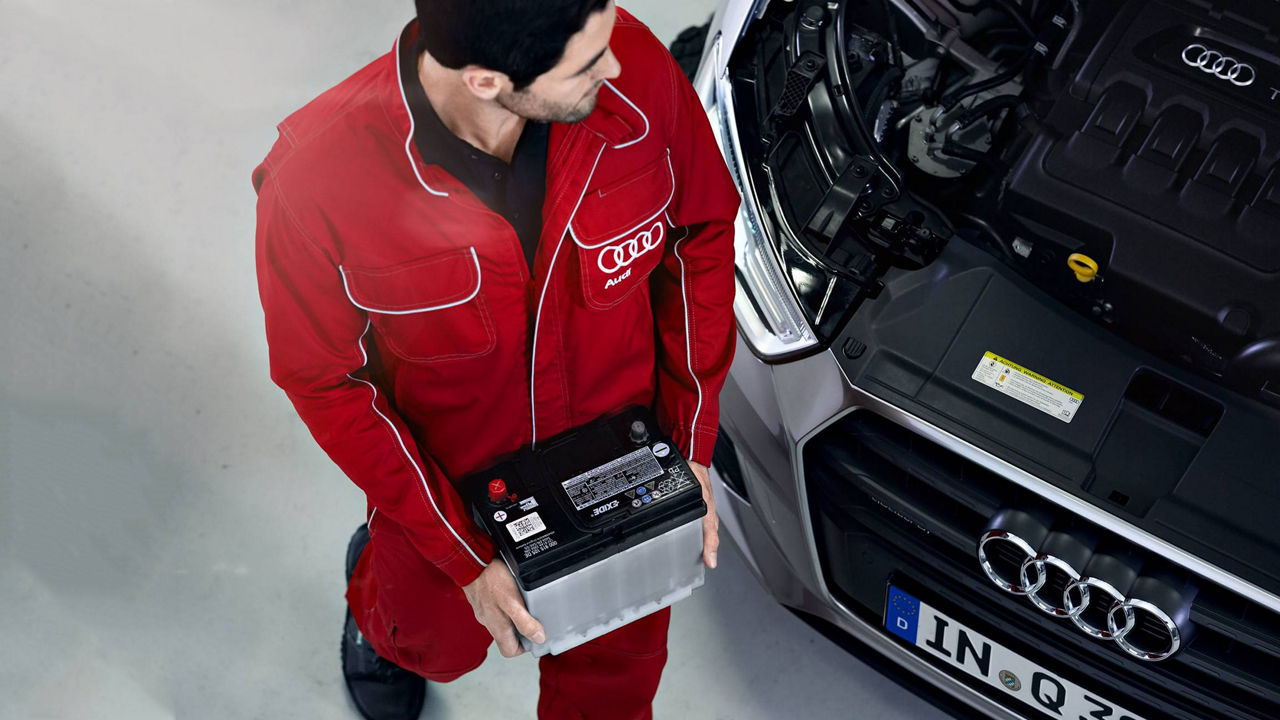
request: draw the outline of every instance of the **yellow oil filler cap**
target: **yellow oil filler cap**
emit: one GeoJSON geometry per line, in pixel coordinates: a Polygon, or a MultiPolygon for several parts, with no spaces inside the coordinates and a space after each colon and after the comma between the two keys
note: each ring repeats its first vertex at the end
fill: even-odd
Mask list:
{"type": "Polygon", "coordinates": [[[1067,265],[1075,275],[1077,280],[1082,283],[1088,283],[1093,281],[1097,276],[1099,268],[1098,263],[1090,257],[1080,253],[1072,253],[1067,260],[1067,265]]]}

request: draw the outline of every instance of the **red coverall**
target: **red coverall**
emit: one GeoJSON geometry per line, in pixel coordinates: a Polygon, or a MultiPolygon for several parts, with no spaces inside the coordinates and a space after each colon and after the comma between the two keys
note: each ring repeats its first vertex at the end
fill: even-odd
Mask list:
{"type": "MultiPolygon", "coordinates": [[[[252,177],[258,192],[257,266],[273,379],[286,393],[322,448],[367,495],[372,539],[357,567],[346,596],[358,626],[379,654],[434,681],[450,681],[481,664],[491,639],[461,592],[494,556],[494,547],[450,482],[487,466],[495,457],[635,403],[650,405],[687,458],[709,466],[718,423],[717,397],[732,359],[733,221],[739,202],[699,100],[663,45],[642,24],[620,9],[611,44],[623,74],[600,90],[596,111],[581,123],[551,126],[543,223],[534,268],[529,268],[514,228],[416,148],[393,49],[280,123],[278,141],[252,177]]],[[[666,655],[666,610],[566,653],[541,659],[540,718],[647,718],[666,655]]],[[[413,26],[397,43],[413,41],[413,26]]]]}

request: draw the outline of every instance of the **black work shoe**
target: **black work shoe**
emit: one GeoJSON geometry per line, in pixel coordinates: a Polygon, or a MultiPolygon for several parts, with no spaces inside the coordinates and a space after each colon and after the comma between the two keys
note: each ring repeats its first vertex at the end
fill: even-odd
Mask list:
{"type": "MultiPolygon", "coordinates": [[[[357,709],[366,720],[417,720],[425,702],[426,680],[420,676],[404,669],[377,655],[357,627],[349,608],[346,614],[341,649],[342,666],[346,687],[357,709]]],[[[369,537],[366,526],[361,526],[352,537],[347,556],[347,576],[349,580],[358,559],[369,537]]]]}

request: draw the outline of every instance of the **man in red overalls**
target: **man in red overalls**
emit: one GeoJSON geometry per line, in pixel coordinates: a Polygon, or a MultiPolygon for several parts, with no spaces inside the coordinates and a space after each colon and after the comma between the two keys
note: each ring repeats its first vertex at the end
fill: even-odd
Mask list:
{"type": "MultiPolygon", "coordinates": [[[[492,641],[507,658],[520,653],[516,630],[540,643],[543,630],[524,608],[511,575],[451,484],[501,455],[634,404],[649,405],[698,473],[710,511],[704,521],[704,563],[715,567],[718,530],[706,473],[719,425],[717,398],[733,353],[733,221],[739,202],[698,98],[662,44],[640,23],[605,0],[417,0],[417,19],[404,29],[392,50],[281,122],[279,139],[252,177],[258,193],[257,263],[273,375],[324,450],[367,495],[369,521],[352,539],[348,561],[348,619],[343,641],[344,675],[358,710],[372,720],[418,717],[428,679],[446,683],[481,664],[492,641]]],[[[542,657],[539,718],[648,719],[666,654],[668,611],[661,611],[561,655],[542,657]]]]}

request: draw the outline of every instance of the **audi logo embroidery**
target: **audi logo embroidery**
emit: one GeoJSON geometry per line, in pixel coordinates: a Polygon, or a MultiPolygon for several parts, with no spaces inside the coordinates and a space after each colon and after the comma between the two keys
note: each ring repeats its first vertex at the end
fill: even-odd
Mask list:
{"type": "Polygon", "coordinates": [[[1054,617],[1068,619],[1079,629],[1091,637],[1106,641],[1113,641],[1130,656],[1147,661],[1160,661],[1172,656],[1181,646],[1181,630],[1165,611],[1148,601],[1125,596],[1109,583],[1097,578],[1083,576],[1068,563],[1051,555],[1038,552],[1019,536],[1004,530],[996,529],[984,534],[979,542],[977,556],[983,572],[997,587],[1011,594],[1026,597],[1040,610],[1054,617]],[[1003,579],[993,566],[986,547],[994,540],[1009,543],[1024,555],[1016,583],[1003,579]],[[1137,648],[1127,637],[1136,628],[1138,612],[1149,614],[1161,628],[1168,649],[1154,651],[1137,648]],[[1063,573],[1070,579],[1060,597],[1045,597],[1041,591],[1045,589],[1051,567],[1063,573]],[[1092,600],[1099,594],[1107,607],[1105,627],[1096,627],[1083,617],[1092,600]]]}
{"type": "Polygon", "coordinates": [[[1182,59],[1185,64],[1240,87],[1251,85],[1258,78],[1255,69],[1250,65],[1240,61],[1217,50],[1211,49],[1199,43],[1194,43],[1187,46],[1182,53],[1182,59]]]}
{"type": "Polygon", "coordinates": [[[664,224],[662,220],[658,220],[651,228],[638,234],[634,237],[617,244],[606,247],[600,251],[597,261],[598,267],[607,274],[613,274],[635,262],[639,257],[661,245],[664,238],[664,224]]]}

